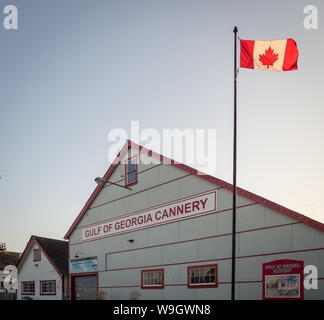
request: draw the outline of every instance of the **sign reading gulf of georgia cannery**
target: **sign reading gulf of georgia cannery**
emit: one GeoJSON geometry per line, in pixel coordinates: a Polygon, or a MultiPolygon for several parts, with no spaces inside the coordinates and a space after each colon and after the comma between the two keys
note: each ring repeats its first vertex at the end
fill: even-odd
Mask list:
{"type": "Polygon", "coordinates": [[[82,241],[87,241],[133,231],[159,225],[176,222],[182,220],[212,213],[216,211],[216,191],[212,191],[207,193],[201,194],[172,202],[156,207],[121,216],[117,218],[111,219],[94,225],[88,226],[82,228],[82,241]]]}

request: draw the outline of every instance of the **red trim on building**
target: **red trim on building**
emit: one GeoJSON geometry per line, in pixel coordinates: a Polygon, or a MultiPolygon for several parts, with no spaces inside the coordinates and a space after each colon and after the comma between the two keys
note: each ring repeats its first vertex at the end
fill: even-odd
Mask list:
{"type": "Polygon", "coordinates": [[[138,183],[138,160],[139,156],[138,154],[128,158],[124,166],[125,173],[125,186],[128,187],[132,186],[138,183]],[[127,178],[127,174],[128,174],[127,170],[128,162],[134,158],[136,158],[135,165],[136,180],[134,182],[128,183],[127,178]]]}
{"type": "Polygon", "coordinates": [[[35,295],[36,288],[35,285],[35,281],[21,281],[21,294],[22,296],[29,295],[35,295]],[[34,291],[33,293],[29,293],[23,292],[23,284],[25,283],[33,283],[34,285],[34,291]]]}
{"type": "MultiPolygon", "coordinates": [[[[111,203],[114,202],[130,197],[141,193],[167,184],[170,183],[174,182],[192,175],[190,173],[183,176],[179,177],[176,178],[151,187],[135,192],[129,195],[124,196],[107,202],[99,204],[95,206],[89,208],[88,210],[92,210],[92,209],[106,205],[111,203]]],[[[212,190],[218,190],[214,188],[213,188],[212,190]]],[[[177,201],[176,199],[175,201],[177,201]]]]}
{"type": "Polygon", "coordinates": [[[218,265],[216,264],[210,264],[208,265],[202,265],[188,266],[187,269],[187,286],[189,289],[206,288],[217,288],[218,286],[218,265]],[[199,268],[203,268],[206,267],[214,267],[215,269],[215,283],[211,284],[207,283],[205,284],[200,284],[194,285],[196,284],[191,284],[190,279],[190,270],[199,268]]]}
{"type": "MultiPolygon", "coordinates": [[[[160,163],[158,164],[143,170],[142,171],[138,171],[138,175],[139,175],[155,168],[164,164],[160,163]]],[[[107,188],[109,187],[114,185],[108,182],[104,185],[103,189],[107,188]]],[[[125,178],[120,179],[113,182],[116,183],[125,182],[125,178]]]]}
{"type": "MultiPolygon", "coordinates": [[[[123,270],[139,269],[148,268],[155,268],[169,266],[170,266],[199,263],[206,263],[219,261],[230,260],[233,258],[231,257],[224,257],[220,258],[217,258],[204,260],[200,260],[188,261],[172,263],[155,265],[137,266],[120,268],[108,269],[100,271],[97,272],[100,272],[120,271],[123,270]]],[[[307,252],[324,250],[324,248],[314,248],[310,249],[305,249],[290,251],[274,252],[258,254],[242,256],[237,256],[236,259],[244,259],[258,257],[275,255],[290,254],[303,252],[307,252]]]]}
{"type": "Polygon", "coordinates": [[[40,285],[39,283],[39,294],[42,295],[56,295],[56,280],[43,280],[39,281],[40,285]],[[42,286],[41,284],[45,282],[54,282],[54,291],[55,289],[54,293],[42,293],[42,286]]]}
{"type": "MultiPolygon", "coordinates": [[[[219,189],[213,189],[208,191],[207,191],[197,194],[181,198],[171,201],[162,203],[162,204],[157,205],[143,209],[134,211],[124,214],[120,215],[116,217],[103,220],[102,221],[86,225],[80,226],[82,227],[78,227],[75,229],[81,229],[90,227],[103,224],[104,223],[116,220],[121,218],[125,218],[133,215],[149,211],[154,210],[167,206],[171,205],[176,204],[180,202],[192,199],[206,195],[212,194],[214,193],[216,199],[216,191],[219,189]]],[[[213,210],[210,211],[215,211],[216,209],[216,202],[213,210]]]]}
{"type": "Polygon", "coordinates": [[[164,269],[162,268],[160,269],[151,269],[141,270],[141,288],[144,289],[164,289],[164,269]],[[147,272],[159,272],[161,271],[162,273],[162,285],[144,285],[143,282],[143,274],[147,272]]]}
{"type": "MultiPolygon", "coordinates": [[[[200,177],[219,186],[231,191],[233,188],[231,184],[219,179],[203,173],[195,169],[183,164],[177,162],[145,148],[129,140],[128,139],[123,148],[109,168],[104,177],[104,179],[108,179],[120,162],[122,157],[129,148],[133,148],[150,155],[155,158],[165,163],[173,165],[178,168],[200,177]]],[[[324,224],[303,215],[266,199],[241,188],[237,188],[237,194],[246,197],[267,207],[286,215],[321,231],[324,231],[324,224]]],[[[95,189],[92,194],[75,220],[64,237],[66,239],[68,239],[73,231],[93,202],[103,187],[104,184],[100,184],[95,189]]]]}
{"type": "MultiPolygon", "coordinates": [[[[122,250],[111,252],[107,252],[106,255],[109,254],[123,253],[127,252],[140,250],[158,247],[172,245],[189,242],[209,239],[226,236],[230,236],[233,234],[231,233],[226,233],[222,234],[217,234],[215,235],[196,238],[190,239],[171,242],[161,244],[153,245],[142,247],[135,248],[122,250]]],[[[292,225],[296,224],[300,224],[302,222],[294,222],[292,223],[284,224],[265,227],[258,228],[239,231],[236,234],[245,233],[256,231],[267,229],[275,228],[292,225]]]]}
{"type": "Polygon", "coordinates": [[[32,235],[28,242],[25,248],[18,261],[16,265],[17,269],[18,268],[26,253],[29,248],[32,241],[34,241],[33,237],[32,235]]]}
{"type": "Polygon", "coordinates": [[[41,249],[40,248],[36,248],[34,249],[33,250],[33,262],[37,262],[41,261],[41,249]],[[36,260],[35,257],[35,251],[40,251],[40,254],[39,259],[36,260]]]}
{"type": "Polygon", "coordinates": [[[37,243],[39,247],[46,258],[50,263],[58,274],[60,276],[62,276],[62,273],[58,270],[56,266],[53,262],[48,256],[45,251],[44,251],[40,245],[37,241],[36,239],[35,242],[36,243],[37,243]]]}
{"type": "MultiPolygon", "coordinates": [[[[173,242],[150,246],[124,250],[120,251],[121,252],[128,251],[137,250],[154,247],[169,245],[181,243],[186,242],[206,239],[225,236],[232,235],[232,233],[226,233],[222,234],[217,234],[215,235],[198,238],[177,241],[173,242]]],[[[303,223],[299,221],[295,222],[287,223],[285,224],[275,225],[263,227],[238,231],[235,233],[239,234],[242,233],[246,233],[256,231],[286,226],[298,224],[303,223]]],[[[92,241],[103,239],[103,237],[99,238],[97,238],[86,241],[78,242],[69,245],[72,246],[82,244],[92,241]]],[[[225,209],[217,211],[210,213],[211,214],[215,214],[233,210],[230,207],[229,209],[225,209]]],[[[236,208],[241,208],[250,206],[258,204],[259,203],[250,203],[252,204],[241,205],[243,206],[239,206],[236,208]]],[[[197,219],[205,216],[201,215],[197,217],[196,216],[188,218],[186,219],[188,220],[193,219],[197,219]]],[[[154,226],[150,226],[151,229],[160,225],[152,225],[154,226]]],[[[81,229],[84,227],[79,227],[76,229],[81,229]]],[[[113,253],[118,253],[119,251],[115,251],[117,252],[110,252],[113,253]]],[[[91,225],[86,225],[89,226],[93,226],[91,225]]],[[[133,231],[128,231],[131,232],[133,231]]]]}
{"type": "MultiPolygon", "coordinates": [[[[117,285],[115,286],[101,286],[98,288],[108,288],[112,289],[117,288],[141,288],[141,286],[139,285],[117,285]]],[[[235,281],[236,284],[241,284],[258,283],[262,283],[262,280],[250,280],[248,281],[235,281]]],[[[164,287],[181,286],[186,286],[187,288],[187,283],[173,283],[171,284],[165,284],[164,287]]],[[[218,282],[218,285],[228,285],[232,283],[229,281],[221,281],[223,282],[218,282]]],[[[324,280],[324,278],[316,278],[313,280],[324,280]]]]}
{"type": "MultiPolygon", "coordinates": [[[[79,214],[69,229],[67,233],[64,237],[64,239],[68,239],[70,235],[76,226],[82,218],[97,196],[104,186],[104,183],[100,183],[95,189],[88,200],[79,214]]],[[[126,143],[118,155],[105,174],[103,178],[106,180],[108,180],[112,173],[115,169],[119,163],[122,157],[128,149],[128,144],[126,143]]]]}
{"type": "Polygon", "coordinates": [[[30,247],[33,243],[37,244],[39,249],[41,250],[41,254],[42,252],[46,258],[50,263],[58,274],[60,276],[62,276],[61,272],[58,270],[56,266],[51,259],[47,256],[46,252],[45,252],[37,241],[34,237],[35,236],[31,236],[31,237],[26,247],[18,261],[16,266],[17,268],[17,270],[19,266],[26,254],[30,247]]]}
{"type": "MultiPolygon", "coordinates": [[[[211,210],[199,213],[193,214],[187,218],[186,216],[173,219],[170,221],[163,221],[158,223],[154,223],[153,225],[137,227],[130,230],[124,230],[111,234],[105,235],[91,239],[87,240],[83,240],[83,242],[87,242],[97,240],[104,238],[118,235],[145,229],[151,228],[176,222],[184,220],[188,220],[194,218],[211,214],[216,213],[216,201],[214,208],[211,210]]],[[[132,216],[140,213],[158,209],[163,207],[175,204],[192,199],[206,195],[214,194],[216,200],[216,190],[212,190],[204,193],[184,198],[174,201],[165,203],[161,205],[147,209],[137,211],[137,212],[130,213],[119,216],[116,218],[111,218],[92,225],[87,225],[82,227],[82,229],[86,229],[93,226],[99,225],[124,218],[128,218],[132,216]]]]}
{"type": "Polygon", "coordinates": [[[83,273],[69,274],[70,282],[70,292],[71,290],[70,300],[73,300],[74,292],[74,288],[73,281],[72,281],[74,277],[91,276],[96,275],[97,283],[96,294],[96,298],[98,299],[99,281],[98,272],[90,272],[88,273],[83,273]]]}

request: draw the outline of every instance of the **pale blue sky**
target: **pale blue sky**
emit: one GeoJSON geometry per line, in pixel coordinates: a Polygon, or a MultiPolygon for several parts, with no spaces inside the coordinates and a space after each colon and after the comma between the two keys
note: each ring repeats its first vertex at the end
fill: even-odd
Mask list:
{"type": "Polygon", "coordinates": [[[31,234],[59,239],[63,237],[95,187],[94,177],[102,175],[108,167],[108,134],[112,128],[130,129],[130,120],[139,120],[142,128],[154,128],[160,131],[164,128],[217,128],[217,177],[232,182],[233,51],[233,26],[238,25],[240,38],[246,39],[271,40],[291,37],[297,41],[300,54],[298,71],[277,73],[240,69],[238,91],[238,185],[244,188],[320,221],[324,223],[324,204],[322,183],[324,179],[323,72],[324,35],[321,23],[324,16],[322,1],[266,1],[166,0],[69,0],[44,0],[12,1],[0,0],[0,86],[1,90],[0,115],[0,144],[1,148],[0,169],[0,242],[7,242],[7,249],[22,251],[31,234]],[[8,3],[17,5],[19,16],[19,29],[10,31],[2,28],[3,8],[8,3]],[[306,30],[303,25],[305,5],[315,4],[319,11],[319,30],[306,30]]]}

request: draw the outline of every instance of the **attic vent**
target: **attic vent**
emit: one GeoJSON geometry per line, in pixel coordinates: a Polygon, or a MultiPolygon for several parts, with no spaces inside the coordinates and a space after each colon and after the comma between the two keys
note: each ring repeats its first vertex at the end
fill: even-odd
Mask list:
{"type": "Polygon", "coordinates": [[[0,251],[5,251],[6,249],[6,244],[4,243],[0,243],[0,251]]]}

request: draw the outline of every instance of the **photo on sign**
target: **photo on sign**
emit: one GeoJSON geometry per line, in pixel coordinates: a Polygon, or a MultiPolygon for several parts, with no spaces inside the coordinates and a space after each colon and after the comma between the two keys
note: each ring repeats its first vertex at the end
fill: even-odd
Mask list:
{"type": "Polygon", "coordinates": [[[290,274],[288,275],[271,275],[265,276],[265,298],[300,298],[300,274],[290,274]]]}

